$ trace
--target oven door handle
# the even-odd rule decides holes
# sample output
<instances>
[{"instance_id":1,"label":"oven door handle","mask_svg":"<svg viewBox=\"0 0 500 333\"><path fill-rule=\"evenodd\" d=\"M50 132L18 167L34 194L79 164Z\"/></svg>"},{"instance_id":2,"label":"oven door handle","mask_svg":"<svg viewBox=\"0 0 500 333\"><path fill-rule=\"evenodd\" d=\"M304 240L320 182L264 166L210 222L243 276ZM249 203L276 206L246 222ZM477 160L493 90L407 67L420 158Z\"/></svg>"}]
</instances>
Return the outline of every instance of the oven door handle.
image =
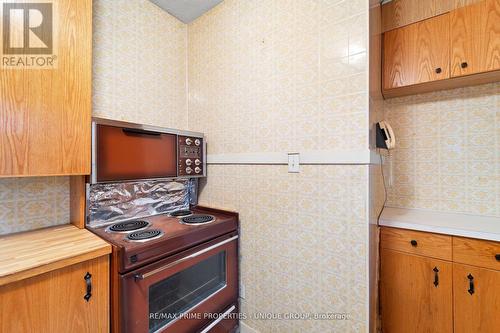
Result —
<instances>
[{"instance_id":1,"label":"oven door handle","mask_svg":"<svg viewBox=\"0 0 500 333\"><path fill-rule=\"evenodd\" d=\"M136 274L134 277L136 281L144 279L161 272L167 269L183 262L194 258L214 249L230 242L234 240L238 239L238 235L232 237L220 242L203 249L199 251L177 260L164 266L158 268L150 271L143 274Z\"/></svg>"},{"instance_id":2,"label":"oven door handle","mask_svg":"<svg viewBox=\"0 0 500 333\"><path fill-rule=\"evenodd\" d=\"M200 333L207 333L215 326L223 320L228 315L235 309L235 305L232 305L232 306L209 325L203 329Z\"/></svg>"}]
</instances>

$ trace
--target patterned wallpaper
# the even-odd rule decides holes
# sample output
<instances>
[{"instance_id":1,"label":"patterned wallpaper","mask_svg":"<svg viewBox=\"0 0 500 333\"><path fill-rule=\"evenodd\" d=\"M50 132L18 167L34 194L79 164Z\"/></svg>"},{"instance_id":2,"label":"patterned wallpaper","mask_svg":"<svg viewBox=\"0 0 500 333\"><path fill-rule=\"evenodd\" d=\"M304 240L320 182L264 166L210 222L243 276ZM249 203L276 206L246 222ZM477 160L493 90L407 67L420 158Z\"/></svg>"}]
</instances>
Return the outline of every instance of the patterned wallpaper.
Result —
<instances>
[{"instance_id":1,"label":"patterned wallpaper","mask_svg":"<svg viewBox=\"0 0 500 333\"><path fill-rule=\"evenodd\" d=\"M339 1L281 0L248 1L227 0L188 26L189 128L207 133L209 153L283 152L316 149L366 149L368 145L367 14L369 2L354 0ZM249 316L245 323L261 332L365 332L368 328L367 240L368 236L368 165L302 165L299 174L287 173L287 166L259 165L209 165L207 181L203 182L199 202L213 206L234 209L240 212L241 230L241 278L246 290L241 309ZM250 316L256 312L277 314L294 313L349 313L349 320L259 320Z\"/></svg>"},{"instance_id":2,"label":"patterned wallpaper","mask_svg":"<svg viewBox=\"0 0 500 333\"><path fill-rule=\"evenodd\" d=\"M190 127L206 133L210 140L209 153L216 154L246 152L276 152L333 149L366 149L368 140L367 127L367 23L368 2L364 0L334 1L315 1L305 0L283 1L236 1L230 0L223 3L189 25L188 55L189 59L189 107Z\"/></svg>"},{"instance_id":3,"label":"patterned wallpaper","mask_svg":"<svg viewBox=\"0 0 500 333\"><path fill-rule=\"evenodd\" d=\"M367 328L367 242L367 196L368 166L325 165L321 166L302 165L300 174L287 173L287 166L274 165L210 165L208 171L209 175L201 190L200 203L235 210L240 213L241 280L245 287L245 297L242 301L242 312L250 316L244 323L261 332L365 332ZM272 314L346 313L350 315L349 320L262 320L252 316L258 312Z\"/></svg>"},{"instance_id":4,"label":"patterned wallpaper","mask_svg":"<svg viewBox=\"0 0 500 333\"><path fill-rule=\"evenodd\" d=\"M187 26L147 0L93 0L93 36L94 40L93 79L93 115L103 117L176 128L187 128L187 84L186 79L187 45ZM69 180L66 176L53 178L26 178L0 179L0 234L5 234L61 224L69 223Z\"/></svg>"},{"instance_id":5,"label":"patterned wallpaper","mask_svg":"<svg viewBox=\"0 0 500 333\"><path fill-rule=\"evenodd\" d=\"M147 0L94 0L93 5L94 44L93 75L93 115L108 118L168 127L185 129L187 125L187 81L186 77L187 59L187 26L152 3Z\"/></svg>"},{"instance_id":6,"label":"patterned wallpaper","mask_svg":"<svg viewBox=\"0 0 500 333\"><path fill-rule=\"evenodd\" d=\"M393 126L397 140L397 148L393 153L393 185L389 190L388 206L473 214L500 217L500 83L491 84L386 100L383 105L388 119Z\"/></svg>"},{"instance_id":7,"label":"patterned wallpaper","mask_svg":"<svg viewBox=\"0 0 500 333\"><path fill-rule=\"evenodd\" d=\"M53 225L68 223L69 219L69 177L37 177L35 178L12 178L0 179L0 235L45 227Z\"/></svg>"}]
</instances>

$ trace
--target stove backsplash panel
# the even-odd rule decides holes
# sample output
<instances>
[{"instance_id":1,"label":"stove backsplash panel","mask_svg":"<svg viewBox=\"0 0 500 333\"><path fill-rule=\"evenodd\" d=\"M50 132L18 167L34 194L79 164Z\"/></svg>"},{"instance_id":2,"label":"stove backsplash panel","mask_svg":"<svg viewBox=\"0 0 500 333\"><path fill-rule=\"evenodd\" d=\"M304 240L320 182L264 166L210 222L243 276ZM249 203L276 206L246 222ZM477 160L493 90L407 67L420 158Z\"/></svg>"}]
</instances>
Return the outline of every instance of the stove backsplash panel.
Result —
<instances>
[{"instance_id":1,"label":"stove backsplash panel","mask_svg":"<svg viewBox=\"0 0 500 333\"><path fill-rule=\"evenodd\" d=\"M184 179L180 180L155 180L128 182L90 184L88 188L87 226L95 227L117 222L146 217L147 216L163 214L182 209L188 209L190 203L197 200L191 196L196 196L197 181L189 179Z\"/></svg>"}]
</instances>

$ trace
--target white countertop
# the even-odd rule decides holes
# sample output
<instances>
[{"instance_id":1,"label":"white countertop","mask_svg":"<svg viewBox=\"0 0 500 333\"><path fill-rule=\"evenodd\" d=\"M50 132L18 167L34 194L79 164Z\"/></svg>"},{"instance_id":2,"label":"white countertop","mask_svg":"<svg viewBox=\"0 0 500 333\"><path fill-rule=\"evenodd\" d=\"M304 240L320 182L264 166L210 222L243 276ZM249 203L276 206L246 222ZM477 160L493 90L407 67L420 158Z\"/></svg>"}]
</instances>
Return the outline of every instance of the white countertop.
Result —
<instances>
[{"instance_id":1,"label":"white countertop","mask_svg":"<svg viewBox=\"0 0 500 333\"><path fill-rule=\"evenodd\" d=\"M383 226L399 228L422 231L487 240L500 241L500 218L496 217L489 217L474 215L438 212L414 209L409 209L385 207L382 213L378 225Z\"/></svg>"}]
</instances>

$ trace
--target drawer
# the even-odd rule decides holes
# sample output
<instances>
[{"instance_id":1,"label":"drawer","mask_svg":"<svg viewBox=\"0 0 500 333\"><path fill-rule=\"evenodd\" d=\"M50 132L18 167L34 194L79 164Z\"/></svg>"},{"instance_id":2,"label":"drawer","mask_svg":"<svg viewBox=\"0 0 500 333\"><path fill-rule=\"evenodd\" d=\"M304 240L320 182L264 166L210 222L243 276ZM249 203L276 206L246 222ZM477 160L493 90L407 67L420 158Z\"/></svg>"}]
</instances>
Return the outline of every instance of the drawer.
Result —
<instances>
[{"instance_id":1,"label":"drawer","mask_svg":"<svg viewBox=\"0 0 500 333\"><path fill-rule=\"evenodd\" d=\"M500 243L498 242L473 239L458 237L453 237L453 261L459 263L467 264L496 270L500 270Z\"/></svg>"},{"instance_id":2,"label":"drawer","mask_svg":"<svg viewBox=\"0 0 500 333\"><path fill-rule=\"evenodd\" d=\"M382 227L381 234L380 245L382 248L400 251L408 253L450 261L452 260L452 237L450 236L410 230L395 228Z\"/></svg>"}]
</instances>

